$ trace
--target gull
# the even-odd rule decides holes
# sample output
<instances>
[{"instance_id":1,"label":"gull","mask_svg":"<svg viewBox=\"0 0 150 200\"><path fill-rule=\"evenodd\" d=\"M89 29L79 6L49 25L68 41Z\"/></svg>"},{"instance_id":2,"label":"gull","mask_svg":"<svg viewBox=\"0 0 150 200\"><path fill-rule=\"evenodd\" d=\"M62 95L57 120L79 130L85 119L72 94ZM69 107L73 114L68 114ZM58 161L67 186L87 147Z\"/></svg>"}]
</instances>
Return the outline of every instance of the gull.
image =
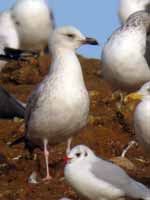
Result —
<instances>
[{"instance_id":1,"label":"gull","mask_svg":"<svg viewBox=\"0 0 150 200\"><path fill-rule=\"evenodd\" d=\"M20 43L18 33L16 29L15 25L11 17L11 16L10 12L5 11L0 13L0 53L1 55L6 53L4 51L5 47L16 48L16 49L20 47ZM8 61L0 60L0 71L4 68L7 62Z\"/></svg>"},{"instance_id":2,"label":"gull","mask_svg":"<svg viewBox=\"0 0 150 200\"><path fill-rule=\"evenodd\" d=\"M144 83L150 80L150 61L149 52L150 54L149 44L147 41L147 35L149 31L150 21L150 14L144 11L138 11L130 16L124 25L117 29L108 40L103 49L101 58L102 60L102 71L101 73L103 77L111 83L114 89L120 89L128 92L133 91L140 88Z\"/></svg>"},{"instance_id":3,"label":"gull","mask_svg":"<svg viewBox=\"0 0 150 200\"><path fill-rule=\"evenodd\" d=\"M19 34L21 48L24 49L41 50L48 45L48 39L51 31L53 30L54 26L54 21L53 17L52 12L49 8L47 3L46 0L16 0L15 4L12 7L9 12L11 13L15 25Z\"/></svg>"},{"instance_id":4,"label":"gull","mask_svg":"<svg viewBox=\"0 0 150 200\"><path fill-rule=\"evenodd\" d=\"M124 24L130 15L138 11L144 10L150 12L150 0L131 0L133 1L129 0L120 0L119 9L119 16L121 23L123 23Z\"/></svg>"},{"instance_id":5,"label":"gull","mask_svg":"<svg viewBox=\"0 0 150 200\"><path fill-rule=\"evenodd\" d=\"M130 99L136 100L140 100L140 101L136 107L134 113L133 120L134 118L134 125L135 133L138 143L142 146L146 153L150 154L150 82L148 82L144 84L137 92L129 94L127 98Z\"/></svg>"},{"instance_id":6,"label":"gull","mask_svg":"<svg viewBox=\"0 0 150 200\"><path fill-rule=\"evenodd\" d=\"M54 31L50 37L49 44L51 50L52 56L52 63L49 70L48 74L45 78L32 93L27 104L25 124L26 124L26 128L25 135L26 146L32 150L30 143L39 146L44 146L44 151L46 166L46 176L43 180L47 180L52 179L49 172L48 161L49 153L47 148L48 144L52 146L61 143L69 138L68 143L67 152L69 152L71 143L71 137L81 130L87 123L89 110L89 96L84 81L81 66L78 58L75 53L75 49L79 48L81 45L86 44L96 45L98 44L96 40L92 38L85 37L79 30L74 27L68 26L64 26L66 27L59 28ZM25 137L18 139L20 143Z\"/></svg>"},{"instance_id":7,"label":"gull","mask_svg":"<svg viewBox=\"0 0 150 200\"><path fill-rule=\"evenodd\" d=\"M126 198L124 197L129 197L137 199L150 200L150 191L147 187L131 178L127 174L123 169L116 165L108 161L106 161L95 155L93 151L86 146L82 145L78 145L71 150L67 157L67 163L64 170L66 180L73 188L78 194L92 200L122 200Z\"/></svg>"}]
</instances>

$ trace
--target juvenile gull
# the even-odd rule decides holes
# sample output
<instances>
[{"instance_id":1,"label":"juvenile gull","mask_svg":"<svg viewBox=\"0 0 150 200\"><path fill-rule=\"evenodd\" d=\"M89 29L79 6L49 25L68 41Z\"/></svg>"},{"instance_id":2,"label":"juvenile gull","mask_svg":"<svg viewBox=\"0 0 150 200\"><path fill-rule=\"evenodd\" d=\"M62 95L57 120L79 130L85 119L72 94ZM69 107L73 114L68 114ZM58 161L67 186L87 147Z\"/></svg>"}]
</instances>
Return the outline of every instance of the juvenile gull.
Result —
<instances>
[{"instance_id":1,"label":"juvenile gull","mask_svg":"<svg viewBox=\"0 0 150 200\"><path fill-rule=\"evenodd\" d=\"M122 200L126 198L124 197L129 197L137 199L150 200L150 190L145 186L141 183L137 182L127 175L127 174L123 169L116 165L108 161L106 161L98 157L86 146L82 145L78 145L71 150L67 158L68 162L66 166L64 171L65 173L65 177L68 182L76 191L80 195L92 200Z\"/></svg>"},{"instance_id":2,"label":"juvenile gull","mask_svg":"<svg viewBox=\"0 0 150 200\"><path fill-rule=\"evenodd\" d=\"M119 17L122 23L124 24L130 15L138 11L141 11L142 10L150 12L150 0L120 0L119 9Z\"/></svg>"},{"instance_id":3,"label":"juvenile gull","mask_svg":"<svg viewBox=\"0 0 150 200\"><path fill-rule=\"evenodd\" d=\"M139 104L136 107L134 114L134 125L136 137L139 143L148 154L150 153L150 82L148 82L142 86L140 90L139 89L136 93L132 93L128 95L128 98L132 99L136 99L140 100Z\"/></svg>"},{"instance_id":4,"label":"juvenile gull","mask_svg":"<svg viewBox=\"0 0 150 200\"><path fill-rule=\"evenodd\" d=\"M15 4L14 4L10 10L10 12L15 23L19 34L21 44L21 48L26 49L36 49L40 50L47 46L48 44L48 39L51 31L53 30L54 26L54 20L52 15L52 11L49 9L48 4L46 0L16 0Z\"/></svg>"},{"instance_id":5,"label":"juvenile gull","mask_svg":"<svg viewBox=\"0 0 150 200\"><path fill-rule=\"evenodd\" d=\"M149 44L147 41L147 34L149 33L150 21L150 14L144 11L139 11L130 16L126 23L114 32L105 45L102 52L102 75L105 79L109 81L115 89L121 89L127 91L134 91L142 86L141 85L150 80L150 67Z\"/></svg>"},{"instance_id":6,"label":"juvenile gull","mask_svg":"<svg viewBox=\"0 0 150 200\"><path fill-rule=\"evenodd\" d=\"M15 26L10 14L10 12L6 12L8 11L0 13L0 55L5 54L4 49L6 47L16 48L16 49L20 47L20 45L18 33ZM8 62L0 60L0 72L6 64Z\"/></svg>"},{"instance_id":7,"label":"juvenile gull","mask_svg":"<svg viewBox=\"0 0 150 200\"><path fill-rule=\"evenodd\" d=\"M42 146L44 145L44 152L46 163L46 167L47 175L44 180L51 179L49 172L48 164L48 160L49 154L47 149L48 145L55 145L60 143L70 138L86 125L89 111L89 98L87 90L85 86L82 73L81 66L77 57L75 53L75 49L80 47L83 44L87 44L96 45L98 44L96 40L91 38L86 38L80 31L73 27L67 26L68 27L57 28L53 33L50 38L49 44L51 49L52 55L52 63L48 74L46 77L38 86L33 92L29 100L27 105L26 116L26 143L29 148L29 141L35 145ZM68 142L67 152L69 152L70 148L71 139L69 139Z\"/></svg>"}]
</instances>

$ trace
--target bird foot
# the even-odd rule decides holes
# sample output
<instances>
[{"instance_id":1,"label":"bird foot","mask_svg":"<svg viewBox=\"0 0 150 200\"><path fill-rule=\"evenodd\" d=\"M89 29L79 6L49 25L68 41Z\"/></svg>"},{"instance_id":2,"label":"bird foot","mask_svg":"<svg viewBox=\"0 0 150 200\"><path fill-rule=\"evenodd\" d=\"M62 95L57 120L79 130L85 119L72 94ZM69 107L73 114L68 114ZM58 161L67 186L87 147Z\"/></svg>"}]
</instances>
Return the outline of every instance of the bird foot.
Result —
<instances>
[{"instance_id":1,"label":"bird foot","mask_svg":"<svg viewBox=\"0 0 150 200\"><path fill-rule=\"evenodd\" d=\"M48 175L41 180L44 182L51 181L52 179L53 178L49 175Z\"/></svg>"}]
</instances>

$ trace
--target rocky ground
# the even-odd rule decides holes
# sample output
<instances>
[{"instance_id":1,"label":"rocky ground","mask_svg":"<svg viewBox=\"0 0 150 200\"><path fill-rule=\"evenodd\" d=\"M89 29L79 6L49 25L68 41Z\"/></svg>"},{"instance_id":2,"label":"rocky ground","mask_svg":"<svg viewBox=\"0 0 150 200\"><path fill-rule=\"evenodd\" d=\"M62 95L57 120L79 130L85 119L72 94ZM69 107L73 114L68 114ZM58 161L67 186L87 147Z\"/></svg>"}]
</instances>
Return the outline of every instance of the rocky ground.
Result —
<instances>
[{"instance_id":1,"label":"rocky ground","mask_svg":"<svg viewBox=\"0 0 150 200\"><path fill-rule=\"evenodd\" d=\"M126 169L129 174L137 180L142 182L145 184L150 185L150 163L143 151L139 146L135 146L128 152L127 156L128 160L118 158L130 140L134 139L134 133L132 125L132 110L133 105L123 105L121 111L117 106L118 98L112 98L112 91L109 85L105 81L100 79L99 75L100 65L100 60L90 59L80 57L80 59L83 69L85 80L91 99L91 107L88 125L78 135L73 141L73 145L80 144L86 144L96 152L100 157L107 159L112 159ZM61 197L66 196L76 200L83 200L83 198L78 197L76 193L68 186L63 177L64 164L63 160L66 144L61 144L51 149L50 150L50 158L49 165L54 179L48 183L41 182L35 185L28 183L28 178L35 169L39 177L43 177L45 174L45 169L43 153L38 150L36 152L39 158L37 162L29 157L28 153L21 144L10 148L8 144L23 133L24 129L23 122L17 119L12 120L0 120L0 200L57 200ZM47 72L49 63L50 63L48 56L43 56L38 61L33 59L28 63L9 63L0 75L0 84L13 93L16 97L25 102L36 84L41 81L44 76ZM13 159L17 157L18 159Z\"/></svg>"}]
</instances>

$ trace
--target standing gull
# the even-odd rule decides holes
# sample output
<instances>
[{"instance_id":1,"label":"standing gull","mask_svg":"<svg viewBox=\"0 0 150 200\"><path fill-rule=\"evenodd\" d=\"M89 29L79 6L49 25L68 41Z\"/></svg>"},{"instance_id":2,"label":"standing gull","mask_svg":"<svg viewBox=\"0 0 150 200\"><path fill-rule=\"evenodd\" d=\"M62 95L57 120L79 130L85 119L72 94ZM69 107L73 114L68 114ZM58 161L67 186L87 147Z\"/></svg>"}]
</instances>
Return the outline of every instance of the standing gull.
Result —
<instances>
[{"instance_id":1,"label":"standing gull","mask_svg":"<svg viewBox=\"0 0 150 200\"><path fill-rule=\"evenodd\" d=\"M150 12L150 0L120 0L119 11L119 17L122 23L124 24L130 15L138 11L141 11L142 10Z\"/></svg>"},{"instance_id":2,"label":"standing gull","mask_svg":"<svg viewBox=\"0 0 150 200\"><path fill-rule=\"evenodd\" d=\"M45 180L51 179L48 166L48 161L49 153L47 149L48 145L55 145L60 143L70 138L78 132L87 124L87 120L89 111L89 99L88 92L85 86L82 73L81 66L77 57L75 53L75 49L79 48L81 45L86 44L96 45L98 44L96 40L91 38L86 38L80 31L73 27L67 26L68 27L57 28L52 34L50 38L49 45L51 49L52 55L52 63L48 74L44 80L38 86L33 92L29 100L27 105L26 116L26 135L25 135L27 146L29 146L29 141L35 145L42 146L44 145L44 152L46 164L46 168L47 174ZM68 141L67 153L70 151L71 138Z\"/></svg>"},{"instance_id":3,"label":"standing gull","mask_svg":"<svg viewBox=\"0 0 150 200\"><path fill-rule=\"evenodd\" d=\"M10 10L13 19L19 34L21 44L21 48L26 49L34 49L41 50L48 46L48 39L51 31L53 30L54 26L54 20L52 16L52 11L49 9L48 4L45 0L16 0L15 4L14 4Z\"/></svg>"},{"instance_id":4,"label":"standing gull","mask_svg":"<svg viewBox=\"0 0 150 200\"><path fill-rule=\"evenodd\" d=\"M132 93L127 96L128 99L136 99L140 100L140 102L136 107L134 114L134 125L136 137L139 143L148 154L150 153L150 82L148 82L142 86L140 90L139 89L136 93Z\"/></svg>"},{"instance_id":5,"label":"standing gull","mask_svg":"<svg viewBox=\"0 0 150 200\"><path fill-rule=\"evenodd\" d=\"M121 89L127 91L134 91L142 86L141 85L150 80L150 65L149 48L147 48L147 35L149 31L150 23L150 14L144 11L139 11L130 16L126 23L114 32L105 45L102 52L102 76L112 84L115 89Z\"/></svg>"},{"instance_id":6,"label":"standing gull","mask_svg":"<svg viewBox=\"0 0 150 200\"><path fill-rule=\"evenodd\" d=\"M150 190L145 186L129 177L123 169L116 165L110 162L104 160L98 157L86 146L82 145L78 145L71 150L67 158L68 161L65 167L65 177L68 182L77 192L79 194L89 199L93 200L124 200L126 196L137 199L150 200Z\"/></svg>"}]
</instances>

